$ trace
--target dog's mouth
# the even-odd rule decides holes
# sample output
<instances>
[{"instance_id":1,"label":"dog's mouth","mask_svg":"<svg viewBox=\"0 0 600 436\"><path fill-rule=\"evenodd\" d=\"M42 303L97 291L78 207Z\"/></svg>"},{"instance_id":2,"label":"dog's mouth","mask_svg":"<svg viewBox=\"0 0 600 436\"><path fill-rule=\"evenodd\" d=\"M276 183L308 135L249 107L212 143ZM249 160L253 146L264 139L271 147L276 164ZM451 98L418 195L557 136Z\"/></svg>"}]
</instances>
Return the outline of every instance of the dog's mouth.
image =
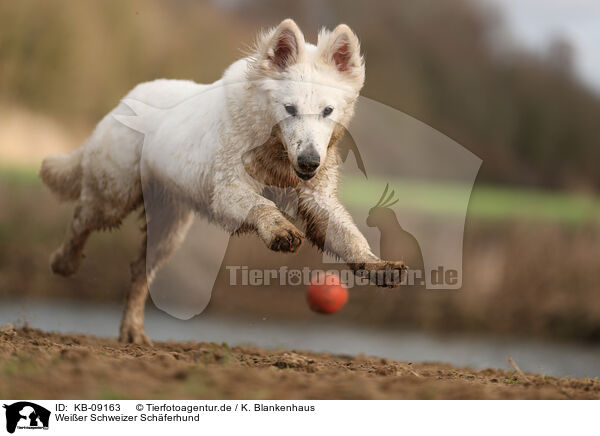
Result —
<instances>
[{"instance_id":1,"label":"dog's mouth","mask_svg":"<svg viewBox=\"0 0 600 436\"><path fill-rule=\"evenodd\" d=\"M316 171L309 173L300 172L300 171L294 168L294 170L297 176L303 180L309 180L313 178L316 175Z\"/></svg>"}]
</instances>

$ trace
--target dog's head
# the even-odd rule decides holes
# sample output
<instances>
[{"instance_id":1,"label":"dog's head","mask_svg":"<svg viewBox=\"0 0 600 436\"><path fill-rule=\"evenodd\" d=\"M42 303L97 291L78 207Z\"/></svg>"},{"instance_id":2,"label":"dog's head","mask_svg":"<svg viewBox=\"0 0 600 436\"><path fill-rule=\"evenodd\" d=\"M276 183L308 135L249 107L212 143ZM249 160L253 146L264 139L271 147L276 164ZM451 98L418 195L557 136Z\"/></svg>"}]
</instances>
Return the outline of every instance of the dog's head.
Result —
<instances>
[{"instance_id":1,"label":"dog's head","mask_svg":"<svg viewBox=\"0 0 600 436\"><path fill-rule=\"evenodd\" d=\"M285 148L291 164L299 178L306 180L312 178L325 160L330 144L339 138L353 115L355 102L364 83L365 70L358 39L347 25L341 24L332 31L324 30L320 32L316 46L305 42L303 34L293 20L287 18L279 26L260 37L248 71L253 91L270 122L278 127L274 130Z\"/></svg>"}]
</instances>

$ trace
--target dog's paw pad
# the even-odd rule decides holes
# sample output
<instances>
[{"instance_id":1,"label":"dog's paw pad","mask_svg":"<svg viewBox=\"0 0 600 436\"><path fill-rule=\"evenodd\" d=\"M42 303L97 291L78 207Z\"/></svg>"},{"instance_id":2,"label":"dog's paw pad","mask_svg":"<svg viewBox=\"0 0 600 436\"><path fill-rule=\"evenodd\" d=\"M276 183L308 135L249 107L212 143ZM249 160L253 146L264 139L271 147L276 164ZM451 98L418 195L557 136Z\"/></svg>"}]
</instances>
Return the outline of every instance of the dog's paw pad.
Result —
<instances>
[{"instance_id":1,"label":"dog's paw pad","mask_svg":"<svg viewBox=\"0 0 600 436\"><path fill-rule=\"evenodd\" d=\"M282 229L274 234L269 244L269 248L274 251L289 252L296 252L299 248L302 243L303 235L296 229Z\"/></svg>"},{"instance_id":2,"label":"dog's paw pad","mask_svg":"<svg viewBox=\"0 0 600 436\"><path fill-rule=\"evenodd\" d=\"M401 261L389 261L391 262L386 262L377 269L378 273L377 281L376 285L384 287L396 287L400 285L405 280L406 276L407 266Z\"/></svg>"}]
</instances>

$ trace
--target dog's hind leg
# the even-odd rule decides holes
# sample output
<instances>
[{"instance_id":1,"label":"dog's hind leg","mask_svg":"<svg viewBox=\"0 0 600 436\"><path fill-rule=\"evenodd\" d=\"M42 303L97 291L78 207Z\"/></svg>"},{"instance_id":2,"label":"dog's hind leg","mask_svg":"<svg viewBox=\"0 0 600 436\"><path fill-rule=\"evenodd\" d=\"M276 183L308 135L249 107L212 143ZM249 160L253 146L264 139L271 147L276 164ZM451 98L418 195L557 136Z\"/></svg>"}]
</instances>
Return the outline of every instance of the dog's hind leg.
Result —
<instances>
[{"instance_id":1,"label":"dog's hind leg","mask_svg":"<svg viewBox=\"0 0 600 436\"><path fill-rule=\"evenodd\" d=\"M52 271L57 274L64 276L69 276L75 273L79 268L83 255L83 249L88 238L91 232L101 227L98 216L90 206L82 202L78 202L75 208L72 220L69 225L65 239L62 245L51 255L50 264Z\"/></svg>"},{"instance_id":2,"label":"dog's hind leg","mask_svg":"<svg viewBox=\"0 0 600 436\"><path fill-rule=\"evenodd\" d=\"M147 223L143 230L144 234L142 245L139 256L131 265L131 286L127 298L126 305L120 329L120 341L133 343L150 345L152 343L144 331L144 308L150 286L158 269L168 258L182 242L191 224L193 212L184 205L165 200L149 202L146 198L146 215Z\"/></svg>"}]
</instances>

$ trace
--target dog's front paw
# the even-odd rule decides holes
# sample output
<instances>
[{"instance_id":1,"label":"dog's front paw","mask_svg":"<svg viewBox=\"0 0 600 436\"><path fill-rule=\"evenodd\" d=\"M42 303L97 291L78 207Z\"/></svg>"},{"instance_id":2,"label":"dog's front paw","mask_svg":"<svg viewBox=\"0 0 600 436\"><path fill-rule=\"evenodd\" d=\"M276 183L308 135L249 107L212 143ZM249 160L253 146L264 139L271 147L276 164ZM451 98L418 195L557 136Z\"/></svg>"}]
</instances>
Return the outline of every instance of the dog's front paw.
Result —
<instances>
[{"instance_id":1,"label":"dog's front paw","mask_svg":"<svg viewBox=\"0 0 600 436\"><path fill-rule=\"evenodd\" d=\"M382 265L378 265L375 285L383 287L397 287L405 280L408 267L401 261L383 261Z\"/></svg>"},{"instance_id":2,"label":"dog's front paw","mask_svg":"<svg viewBox=\"0 0 600 436\"><path fill-rule=\"evenodd\" d=\"M271 229L269 237L265 242L270 249L274 251L287 252L296 252L299 248L303 240L303 235L296 227L291 224L287 225L284 225Z\"/></svg>"},{"instance_id":3,"label":"dog's front paw","mask_svg":"<svg viewBox=\"0 0 600 436\"><path fill-rule=\"evenodd\" d=\"M407 266L401 261L379 261L381 262L372 263L352 264L350 265L356 274L362 277L367 277L376 285L382 287L397 287L406 279Z\"/></svg>"}]
</instances>

